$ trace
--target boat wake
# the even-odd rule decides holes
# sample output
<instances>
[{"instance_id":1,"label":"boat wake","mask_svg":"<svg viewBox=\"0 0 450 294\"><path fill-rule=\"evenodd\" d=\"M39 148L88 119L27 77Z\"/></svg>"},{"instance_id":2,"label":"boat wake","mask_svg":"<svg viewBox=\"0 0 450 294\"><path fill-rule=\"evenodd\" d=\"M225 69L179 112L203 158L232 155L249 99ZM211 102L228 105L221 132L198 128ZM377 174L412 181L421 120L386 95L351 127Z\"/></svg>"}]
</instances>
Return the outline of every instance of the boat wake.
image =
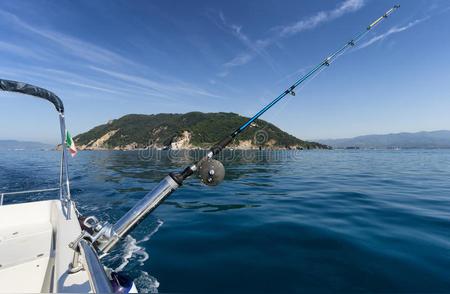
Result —
<instances>
[{"instance_id":1,"label":"boat wake","mask_svg":"<svg viewBox=\"0 0 450 294\"><path fill-rule=\"evenodd\" d=\"M152 231L139 241L137 242L138 244L141 243L148 241L159 229L163 224L164 222L162 220L158 219L156 222L156 226L155 227Z\"/></svg>"},{"instance_id":2,"label":"boat wake","mask_svg":"<svg viewBox=\"0 0 450 294\"><path fill-rule=\"evenodd\" d=\"M124 241L124 245L122 251L120 255L121 261L120 265L115 268L114 271L119 272L123 271L126 266L134 259L141 267L149 259L149 255L146 251L145 247L139 245L151 239L151 238L159 229L163 225L163 221L158 219L155 228L141 239L137 240L130 235L127 236ZM136 285L140 292L147 293L158 293L159 283L156 278L152 276L147 272L141 270L139 275L134 281Z\"/></svg>"},{"instance_id":3,"label":"boat wake","mask_svg":"<svg viewBox=\"0 0 450 294\"><path fill-rule=\"evenodd\" d=\"M125 243L123 255L121 256L122 262L116 269L115 267L115 272L121 272L129 263L133 257L138 257L137 261L141 266L143 265L145 261L149 259L149 255L145 250L145 248L137 245L138 243L136 239L135 239L130 235L129 235L125 238L124 243Z\"/></svg>"},{"instance_id":4,"label":"boat wake","mask_svg":"<svg viewBox=\"0 0 450 294\"><path fill-rule=\"evenodd\" d=\"M158 288L160 284L159 283L156 278L144 271L141 271L141 274L134 281L135 284L140 293L158 293Z\"/></svg>"}]
</instances>

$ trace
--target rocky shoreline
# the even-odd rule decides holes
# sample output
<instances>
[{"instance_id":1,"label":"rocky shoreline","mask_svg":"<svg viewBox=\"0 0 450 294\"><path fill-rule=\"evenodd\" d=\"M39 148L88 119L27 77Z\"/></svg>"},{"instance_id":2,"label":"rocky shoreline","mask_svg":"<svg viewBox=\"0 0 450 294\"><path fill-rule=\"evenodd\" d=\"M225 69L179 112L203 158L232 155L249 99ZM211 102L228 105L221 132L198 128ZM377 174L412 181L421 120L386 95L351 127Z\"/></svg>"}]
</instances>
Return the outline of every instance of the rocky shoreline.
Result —
<instances>
[{"instance_id":1,"label":"rocky shoreline","mask_svg":"<svg viewBox=\"0 0 450 294\"><path fill-rule=\"evenodd\" d=\"M85 145L81 145L77 147L80 150L119 150L123 151L144 150L152 149L153 150L207 150L214 144L202 144L205 146L196 146L191 143L191 135L188 131L183 132L181 136L176 137L169 145L156 144L144 146L135 142L125 145L111 147L106 143L110 137L114 135L117 131L116 130L108 133L100 138ZM230 144L227 149L230 150L288 150L323 149L330 149L328 148L306 148L300 145L284 146L278 146L274 144L259 145L253 144L252 140L243 140L236 144Z\"/></svg>"}]
</instances>

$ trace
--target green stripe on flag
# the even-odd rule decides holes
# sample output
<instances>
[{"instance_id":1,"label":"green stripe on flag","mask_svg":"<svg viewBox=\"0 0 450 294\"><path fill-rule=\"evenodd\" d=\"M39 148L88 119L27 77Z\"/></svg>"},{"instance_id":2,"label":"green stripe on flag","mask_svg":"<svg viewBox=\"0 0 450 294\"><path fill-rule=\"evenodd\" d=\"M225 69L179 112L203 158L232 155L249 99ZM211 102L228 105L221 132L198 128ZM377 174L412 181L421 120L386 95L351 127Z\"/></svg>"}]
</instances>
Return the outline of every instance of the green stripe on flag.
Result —
<instances>
[{"instance_id":1,"label":"green stripe on flag","mask_svg":"<svg viewBox=\"0 0 450 294\"><path fill-rule=\"evenodd\" d=\"M70 152L72 157L74 157L76 155L77 151L75 144L69 132L67 130L66 132L66 145Z\"/></svg>"},{"instance_id":2,"label":"green stripe on flag","mask_svg":"<svg viewBox=\"0 0 450 294\"><path fill-rule=\"evenodd\" d=\"M70 148L73 142L72 138L69 132L67 130L66 132L66 144L68 148Z\"/></svg>"}]
</instances>

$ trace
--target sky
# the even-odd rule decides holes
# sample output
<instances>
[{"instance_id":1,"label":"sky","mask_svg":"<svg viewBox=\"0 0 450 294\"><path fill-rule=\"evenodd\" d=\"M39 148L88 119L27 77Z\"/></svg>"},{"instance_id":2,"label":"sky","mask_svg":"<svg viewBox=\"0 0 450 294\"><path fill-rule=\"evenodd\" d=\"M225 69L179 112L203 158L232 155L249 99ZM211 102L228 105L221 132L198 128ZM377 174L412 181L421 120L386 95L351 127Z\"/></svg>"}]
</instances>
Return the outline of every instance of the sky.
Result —
<instances>
[{"instance_id":1,"label":"sky","mask_svg":"<svg viewBox=\"0 0 450 294\"><path fill-rule=\"evenodd\" d=\"M450 129L450 26L448 22L450 3L446 0L328 0L306 1L295 0L203 1L144 0L126 1L43 1L5 1L0 8L0 78L28 82L55 92L65 103L68 130L75 135L127 114L184 113L192 111L215 112L233 112L250 117L322 60L349 40L396 3L402 7L362 40L358 47L349 51L298 91L295 97L289 96L262 117L301 139L340 138L360 135ZM33 140L50 143L58 141L58 118L54 108L45 101L17 94L0 93L0 139Z\"/></svg>"}]
</instances>

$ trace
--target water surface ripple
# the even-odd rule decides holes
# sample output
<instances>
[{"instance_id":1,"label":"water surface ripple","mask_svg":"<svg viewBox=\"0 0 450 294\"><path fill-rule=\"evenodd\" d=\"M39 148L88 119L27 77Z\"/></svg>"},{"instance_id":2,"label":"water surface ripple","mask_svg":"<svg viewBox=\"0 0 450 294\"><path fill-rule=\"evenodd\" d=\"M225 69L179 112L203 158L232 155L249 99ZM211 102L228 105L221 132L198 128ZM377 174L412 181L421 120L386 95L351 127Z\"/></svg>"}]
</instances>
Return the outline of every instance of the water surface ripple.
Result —
<instances>
[{"instance_id":1,"label":"water surface ripple","mask_svg":"<svg viewBox=\"0 0 450 294\"><path fill-rule=\"evenodd\" d=\"M133 277L143 291L179 292L450 292L449 268L450 262L450 150L364 151L305 151L294 155L271 156L270 152L263 152L254 158L226 158L224 163L227 173L224 183L214 188L202 186L197 179L190 179L133 232L133 237L126 240L106 259L111 267L120 267ZM72 192L82 213L96 215L104 220L115 221L130 208L167 173L185 166L189 161L182 158L169 158L162 152L157 160L141 160L138 152L81 152L71 163ZM54 152L1 152L0 157L0 191L27 189L35 187L50 187L58 182L58 154ZM33 196L5 198L5 203L49 198L48 193Z\"/></svg>"}]
</instances>

